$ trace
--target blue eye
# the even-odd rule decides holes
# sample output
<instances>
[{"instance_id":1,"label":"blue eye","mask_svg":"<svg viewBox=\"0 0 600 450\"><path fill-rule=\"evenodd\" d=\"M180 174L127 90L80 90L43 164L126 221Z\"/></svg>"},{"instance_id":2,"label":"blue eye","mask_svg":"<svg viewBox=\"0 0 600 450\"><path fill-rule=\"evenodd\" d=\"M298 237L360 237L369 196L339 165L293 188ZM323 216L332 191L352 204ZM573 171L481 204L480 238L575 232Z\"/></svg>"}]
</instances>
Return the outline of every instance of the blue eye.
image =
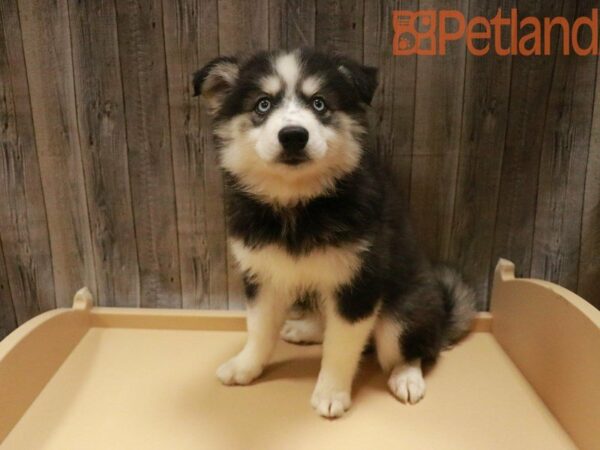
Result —
<instances>
[{"instance_id":1,"label":"blue eye","mask_svg":"<svg viewBox=\"0 0 600 450\"><path fill-rule=\"evenodd\" d=\"M314 110L318 112L322 112L326 110L326 105L324 101L321 97L315 97L312 101L312 106Z\"/></svg>"},{"instance_id":2,"label":"blue eye","mask_svg":"<svg viewBox=\"0 0 600 450\"><path fill-rule=\"evenodd\" d=\"M257 103L255 107L255 111L259 114L266 114L271 108L272 104L270 100L271 99L265 98L260 99Z\"/></svg>"}]
</instances>

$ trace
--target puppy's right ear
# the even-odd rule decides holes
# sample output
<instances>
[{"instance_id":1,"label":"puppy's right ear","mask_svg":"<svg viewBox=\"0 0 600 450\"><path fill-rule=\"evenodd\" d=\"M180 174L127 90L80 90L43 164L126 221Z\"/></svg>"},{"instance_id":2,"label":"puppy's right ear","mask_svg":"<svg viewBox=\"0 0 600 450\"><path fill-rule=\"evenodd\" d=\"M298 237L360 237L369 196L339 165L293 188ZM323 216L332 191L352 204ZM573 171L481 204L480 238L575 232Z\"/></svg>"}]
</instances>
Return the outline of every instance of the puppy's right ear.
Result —
<instances>
[{"instance_id":1,"label":"puppy's right ear","mask_svg":"<svg viewBox=\"0 0 600 450\"><path fill-rule=\"evenodd\" d=\"M221 106L225 97L235 83L237 79L239 71L239 64L236 58L228 57L219 57L211 61L201 69L194 74L193 80L194 96L201 95L206 102L211 113L215 113Z\"/></svg>"}]
</instances>

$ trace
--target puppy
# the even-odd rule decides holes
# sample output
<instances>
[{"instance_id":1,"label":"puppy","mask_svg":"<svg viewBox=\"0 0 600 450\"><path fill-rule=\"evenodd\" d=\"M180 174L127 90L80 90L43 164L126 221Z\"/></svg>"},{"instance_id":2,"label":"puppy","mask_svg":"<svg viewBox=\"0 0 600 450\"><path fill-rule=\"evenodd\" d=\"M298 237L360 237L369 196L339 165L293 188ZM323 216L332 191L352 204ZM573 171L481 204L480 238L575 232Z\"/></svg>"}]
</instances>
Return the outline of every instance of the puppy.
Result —
<instances>
[{"instance_id":1,"label":"puppy","mask_svg":"<svg viewBox=\"0 0 600 450\"><path fill-rule=\"evenodd\" d=\"M392 179L378 160L376 150L367 146L367 112L377 85L376 69L345 58L303 49L256 54L244 62L225 56L212 61L194 75L194 94L202 96L211 114L216 142L226 185L226 205L231 249L242 271L247 299L247 341L242 351L217 369L217 377L226 385L250 383L263 372L280 333L290 342L323 342L322 365L310 403L322 417L340 417L350 407L352 382L365 346L372 338L381 368L389 375L388 386L401 402L416 403L424 396L425 388L421 365L434 361L442 349L453 344L468 331L475 310L474 294L454 271L430 264L413 238ZM301 318L285 318L296 301L309 298Z\"/></svg>"}]
</instances>

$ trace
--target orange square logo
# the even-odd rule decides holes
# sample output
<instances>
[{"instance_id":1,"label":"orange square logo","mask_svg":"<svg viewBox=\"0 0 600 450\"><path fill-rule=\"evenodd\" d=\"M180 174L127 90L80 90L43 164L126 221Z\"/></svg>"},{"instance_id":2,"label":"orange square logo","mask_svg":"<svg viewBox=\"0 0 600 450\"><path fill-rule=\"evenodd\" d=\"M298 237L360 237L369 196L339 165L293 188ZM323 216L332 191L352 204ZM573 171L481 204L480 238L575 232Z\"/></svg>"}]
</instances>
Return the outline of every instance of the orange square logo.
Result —
<instances>
[{"instance_id":1,"label":"orange square logo","mask_svg":"<svg viewBox=\"0 0 600 450\"><path fill-rule=\"evenodd\" d=\"M416 54L421 55L436 55L436 41L435 36L437 16L435 10L410 11L402 10L393 11L394 42L393 40L393 54L397 56L403 56Z\"/></svg>"}]
</instances>

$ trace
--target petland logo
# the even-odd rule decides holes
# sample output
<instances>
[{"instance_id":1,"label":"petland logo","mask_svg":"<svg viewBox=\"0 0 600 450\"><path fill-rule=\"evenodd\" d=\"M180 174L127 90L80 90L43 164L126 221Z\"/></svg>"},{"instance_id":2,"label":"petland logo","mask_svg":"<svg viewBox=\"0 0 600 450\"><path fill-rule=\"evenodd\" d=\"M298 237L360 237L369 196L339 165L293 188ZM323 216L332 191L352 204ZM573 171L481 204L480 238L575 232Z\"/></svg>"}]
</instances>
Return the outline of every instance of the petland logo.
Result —
<instances>
[{"instance_id":1,"label":"petland logo","mask_svg":"<svg viewBox=\"0 0 600 450\"><path fill-rule=\"evenodd\" d=\"M514 55L548 55L552 53L552 45L553 33L562 33L562 52L567 55L574 53L581 56L598 55L598 36L599 32L598 9L592 9L590 17L583 16L576 19L571 25L565 17L544 18L530 17L519 19L517 10L513 8L509 17L503 17L501 8L492 19L480 16L474 17L467 22L462 12L454 10L393 11L393 23L394 29L393 54L397 56L412 55L446 55L448 42L457 41L465 37L468 51L475 56L483 56L491 52L501 56Z\"/></svg>"}]
</instances>

